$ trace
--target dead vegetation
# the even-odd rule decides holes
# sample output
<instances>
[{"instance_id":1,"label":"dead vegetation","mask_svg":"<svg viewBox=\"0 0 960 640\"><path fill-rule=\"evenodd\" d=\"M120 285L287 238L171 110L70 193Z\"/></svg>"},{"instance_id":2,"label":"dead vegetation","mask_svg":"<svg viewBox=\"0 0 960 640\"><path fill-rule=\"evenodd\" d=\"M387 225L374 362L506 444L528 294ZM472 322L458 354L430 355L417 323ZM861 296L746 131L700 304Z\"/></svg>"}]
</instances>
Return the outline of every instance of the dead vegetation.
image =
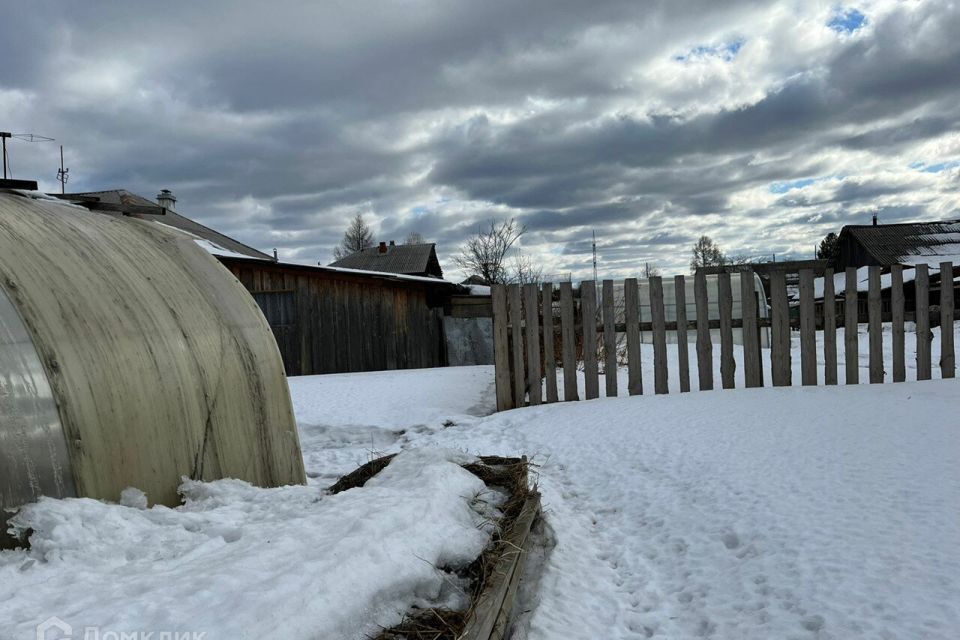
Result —
<instances>
[{"instance_id":1,"label":"dead vegetation","mask_svg":"<svg viewBox=\"0 0 960 640\"><path fill-rule=\"evenodd\" d=\"M490 587L496 566L506 551L514 552L513 545L509 542L513 528L528 499L536 495L536 487L530 485L528 473L530 465L526 458L507 458L495 456L483 456L476 462L463 465L465 469L480 478L488 487L500 489L506 493L507 499L499 508L503 516L496 524L491 540L482 554L470 564L453 572L469 584L469 608L463 612L440 608L420 609L408 614L401 623L374 636L371 640L455 640L461 637L483 592ZM371 461L339 479L330 489L333 494L361 486L387 466L394 456L388 455Z\"/></svg>"}]
</instances>

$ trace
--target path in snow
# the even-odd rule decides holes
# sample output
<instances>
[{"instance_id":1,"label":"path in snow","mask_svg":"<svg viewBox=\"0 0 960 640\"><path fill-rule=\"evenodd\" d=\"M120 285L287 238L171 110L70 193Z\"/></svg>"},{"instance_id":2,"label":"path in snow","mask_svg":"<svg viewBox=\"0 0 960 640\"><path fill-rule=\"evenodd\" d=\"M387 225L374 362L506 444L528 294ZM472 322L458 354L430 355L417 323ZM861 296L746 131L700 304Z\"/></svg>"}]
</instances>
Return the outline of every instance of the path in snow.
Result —
<instances>
[{"instance_id":1,"label":"path in snow","mask_svg":"<svg viewBox=\"0 0 960 640\"><path fill-rule=\"evenodd\" d=\"M956 381L896 385L747 390L593 401L524 409L458 423L464 409L439 410L427 426L396 440L384 450L433 445L462 448L471 453L528 454L538 463L547 519L557 544L548 553L538 592L521 607L534 607L522 632L532 638L736 637L741 638L954 638L960 625L960 555L954 542L960 538L960 470L960 434L942 418L955 414ZM404 415L401 394L392 409L386 395L375 392L383 427L401 429L424 415ZM428 374L437 386L427 402L449 403L448 385ZM310 451L314 465L324 467L325 452ZM492 372L475 367L476 382ZM451 393L464 393L450 378ZM441 428L448 417L457 425ZM475 404L468 393L460 401Z\"/></svg>"}]
</instances>

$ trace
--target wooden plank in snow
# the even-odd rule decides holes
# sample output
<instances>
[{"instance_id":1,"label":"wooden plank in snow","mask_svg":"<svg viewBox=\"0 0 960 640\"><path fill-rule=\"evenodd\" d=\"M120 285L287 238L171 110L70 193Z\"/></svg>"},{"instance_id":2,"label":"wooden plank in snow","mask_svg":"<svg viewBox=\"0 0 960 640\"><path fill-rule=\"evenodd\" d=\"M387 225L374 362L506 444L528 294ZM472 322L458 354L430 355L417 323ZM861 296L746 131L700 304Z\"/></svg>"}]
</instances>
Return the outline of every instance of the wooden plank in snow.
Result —
<instances>
[{"instance_id":1,"label":"wooden plank in snow","mask_svg":"<svg viewBox=\"0 0 960 640\"><path fill-rule=\"evenodd\" d=\"M770 272L771 304L771 365L772 381L774 386L790 386L792 378L791 357L791 341L789 311L789 304L786 286L786 272L774 270Z\"/></svg>"},{"instance_id":2,"label":"wooden plank in snow","mask_svg":"<svg viewBox=\"0 0 960 640\"><path fill-rule=\"evenodd\" d=\"M731 279L729 273L720 273L718 277L718 289L720 324L721 360L720 366L722 389L729 389L735 388L735 378L736 364L733 353L732 322L732 298Z\"/></svg>"},{"instance_id":3,"label":"wooden plank in snow","mask_svg":"<svg viewBox=\"0 0 960 640\"><path fill-rule=\"evenodd\" d=\"M526 327L525 337L527 348L527 366L528 378L527 383L530 405L538 405L542 401L540 333L538 285L534 282L523 285L524 306Z\"/></svg>"},{"instance_id":4,"label":"wooden plank in snow","mask_svg":"<svg viewBox=\"0 0 960 640\"><path fill-rule=\"evenodd\" d=\"M813 284L814 276L812 269L801 269L799 273L800 297L800 319L801 365L801 385L817 385L816 335Z\"/></svg>"},{"instance_id":5,"label":"wooden plank in snow","mask_svg":"<svg viewBox=\"0 0 960 640\"><path fill-rule=\"evenodd\" d=\"M892 265L891 270L891 309L892 331L892 374L893 382L902 382L906 379L905 356L905 302L903 284L903 265Z\"/></svg>"},{"instance_id":6,"label":"wooden plank in snow","mask_svg":"<svg viewBox=\"0 0 960 640\"><path fill-rule=\"evenodd\" d=\"M678 275L674 277L677 333L678 359L679 367L679 383L681 392L690 392L689 354L687 336L686 296L685 291L685 276Z\"/></svg>"},{"instance_id":7,"label":"wooden plank in snow","mask_svg":"<svg viewBox=\"0 0 960 640\"><path fill-rule=\"evenodd\" d=\"M495 376L496 398L498 411L513 409L513 394L510 377L510 361L506 286L501 284L496 284L491 287L491 294L493 313Z\"/></svg>"},{"instance_id":8,"label":"wooden plank in snow","mask_svg":"<svg viewBox=\"0 0 960 640\"><path fill-rule=\"evenodd\" d=\"M542 321L543 333L544 367L546 390L546 403L553 403L558 401L557 375L555 347L555 339L553 319L553 291L551 283L543 283L542 288Z\"/></svg>"},{"instance_id":9,"label":"wooden plank in snow","mask_svg":"<svg viewBox=\"0 0 960 640\"><path fill-rule=\"evenodd\" d=\"M859 314L858 309L857 278L857 269L849 266L845 271L845 312L844 351L846 384L858 384L859 380L858 325Z\"/></svg>"},{"instance_id":10,"label":"wooden plank in snow","mask_svg":"<svg viewBox=\"0 0 960 640\"><path fill-rule=\"evenodd\" d=\"M617 397L617 375L616 330L615 326L616 320L614 313L615 309L614 302L614 284L612 280L604 280L602 284L602 299L605 381L605 393L607 397Z\"/></svg>"},{"instance_id":11,"label":"wooden plank in snow","mask_svg":"<svg viewBox=\"0 0 960 640\"><path fill-rule=\"evenodd\" d=\"M643 393L641 362L641 355L639 321L639 298L638 283L636 278L627 278L624 282L625 328L627 347L628 375L628 391L630 395L639 395Z\"/></svg>"},{"instance_id":12,"label":"wooden plank in snow","mask_svg":"<svg viewBox=\"0 0 960 640\"><path fill-rule=\"evenodd\" d=\"M571 282L560 282L561 324L562 354L563 361L564 401L579 400L578 393L576 350L575 315L572 286Z\"/></svg>"},{"instance_id":13,"label":"wooden plank in snow","mask_svg":"<svg viewBox=\"0 0 960 640\"><path fill-rule=\"evenodd\" d=\"M881 300L880 277L880 266L870 266L868 270L868 323L869 345L869 378L871 384L882 383L884 378L884 368L882 348Z\"/></svg>"},{"instance_id":14,"label":"wooden plank in snow","mask_svg":"<svg viewBox=\"0 0 960 640\"><path fill-rule=\"evenodd\" d=\"M834 385L838 384L837 331L836 308L835 297L834 272L833 268L827 268L824 273L824 325L823 330L824 356L825 364L824 381L826 385Z\"/></svg>"},{"instance_id":15,"label":"wooden plank in snow","mask_svg":"<svg viewBox=\"0 0 960 640\"><path fill-rule=\"evenodd\" d=\"M585 396L587 400L599 397L599 379L597 355L597 333L596 310L597 299L595 281L583 281L580 286L581 300L581 318L584 370L584 378Z\"/></svg>"},{"instance_id":16,"label":"wooden plank in snow","mask_svg":"<svg viewBox=\"0 0 960 640\"><path fill-rule=\"evenodd\" d=\"M710 328L708 298L705 273L702 269L698 269L695 275L694 283L695 291L697 342L696 346L699 384L700 391L713 389L713 367L712 344Z\"/></svg>"},{"instance_id":17,"label":"wooden plank in snow","mask_svg":"<svg viewBox=\"0 0 960 640\"><path fill-rule=\"evenodd\" d=\"M668 394L668 375L664 305L662 279L658 276L651 276L648 280L652 323L653 327L654 363L654 385L656 394Z\"/></svg>"}]
</instances>

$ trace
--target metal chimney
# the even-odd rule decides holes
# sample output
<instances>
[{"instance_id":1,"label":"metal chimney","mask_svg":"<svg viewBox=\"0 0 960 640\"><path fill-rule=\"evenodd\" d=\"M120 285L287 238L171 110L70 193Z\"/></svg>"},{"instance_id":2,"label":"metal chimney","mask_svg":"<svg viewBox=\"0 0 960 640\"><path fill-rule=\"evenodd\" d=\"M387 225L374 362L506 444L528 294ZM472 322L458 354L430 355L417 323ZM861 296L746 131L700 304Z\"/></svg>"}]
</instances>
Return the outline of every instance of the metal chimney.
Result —
<instances>
[{"instance_id":1,"label":"metal chimney","mask_svg":"<svg viewBox=\"0 0 960 640\"><path fill-rule=\"evenodd\" d=\"M175 211L175 204L177 200L176 198L169 189L162 189L156 198L159 205L171 211Z\"/></svg>"}]
</instances>

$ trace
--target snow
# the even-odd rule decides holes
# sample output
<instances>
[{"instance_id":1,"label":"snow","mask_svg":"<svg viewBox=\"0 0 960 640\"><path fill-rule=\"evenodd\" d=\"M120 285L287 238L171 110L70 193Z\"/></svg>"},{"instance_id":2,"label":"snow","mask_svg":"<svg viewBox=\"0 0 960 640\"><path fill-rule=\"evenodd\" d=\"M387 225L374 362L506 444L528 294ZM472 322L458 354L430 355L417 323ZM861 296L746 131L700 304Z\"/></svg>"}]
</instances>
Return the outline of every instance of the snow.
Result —
<instances>
[{"instance_id":1,"label":"snow","mask_svg":"<svg viewBox=\"0 0 960 640\"><path fill-rule=\"evenodd\" d=\"M483 523L493 513L482 484L456 464L479 454L532 456L545 510L518 603L517 640L593 638L955 638L960 625L960 437L955 422L958 380L878 385L744 389L562 403L489 415L493 409L493 367L466 367L291 378L290 383L310 485L262 490L234 480L183 484L184 507L143 509L139 494L125 491L124 504L46 499L23 510L18 522L35 530L32 550L0 552L0 638L33 638L35 624L54 614L79 628L207 631L207 637L362 638L415 604L459 601L453 578L433 568L470 562L489 539ZM322 491L333 478L378 455L402 453L366 487L332 496ZM645 384L652 382L650 345L643 345ZM864 368L867 339L860 340Z\"/></svg>"},{"instance_id":2,"label":"snow","mask_svg":"<svg viewBox=\"0 0 960 640\"><path fill-rule=\"evenodd\" d=\"M381 627L396 624L410 607L441 603L463 606L461 592L451 588L452 576L434 567L460 567L476 558L490 540L486 523L494 512L480 496L487 491L484 483L458 465L473 459L461 453L433 447L404 452L363 488L327 496L311 485L261 490L237 479L205 483L185 481L181 489L187 503L182 507L141 509L87 499L44 499L23 509L14 523L33 530L31 551L0 551L0 638L35 638L35 626L53 614L73 626L76 633L89 626L99 629L99 635L140 632L206 633L206 638L364 638Z\"/></svg>"},{"instance_id":3,"label":"snow","mask_svg":"<svg viewBox=\"0 0 960 640\"><path fill-rule=\"evenodd\" d=\"M920 264L929 264L928 272L932 275L939 274L941 262L948 261L955 265L960 265L960 254L939 255L926 260L913 256L903 261L904 268L903 273L903 283L912 282L915 278L915 265ZM857 292L865 292L869 291L869 267L859 267L857 271ZM846 291L846 280L845 272L841 271L834 274L834 281L835 295L839 297ZM822 299L824 295L824 277L814 278L814 299ZM880 283L881 289L889 289L892 285L892 274L883 272L880 277Z\"/></svg>"}]
</instances>

